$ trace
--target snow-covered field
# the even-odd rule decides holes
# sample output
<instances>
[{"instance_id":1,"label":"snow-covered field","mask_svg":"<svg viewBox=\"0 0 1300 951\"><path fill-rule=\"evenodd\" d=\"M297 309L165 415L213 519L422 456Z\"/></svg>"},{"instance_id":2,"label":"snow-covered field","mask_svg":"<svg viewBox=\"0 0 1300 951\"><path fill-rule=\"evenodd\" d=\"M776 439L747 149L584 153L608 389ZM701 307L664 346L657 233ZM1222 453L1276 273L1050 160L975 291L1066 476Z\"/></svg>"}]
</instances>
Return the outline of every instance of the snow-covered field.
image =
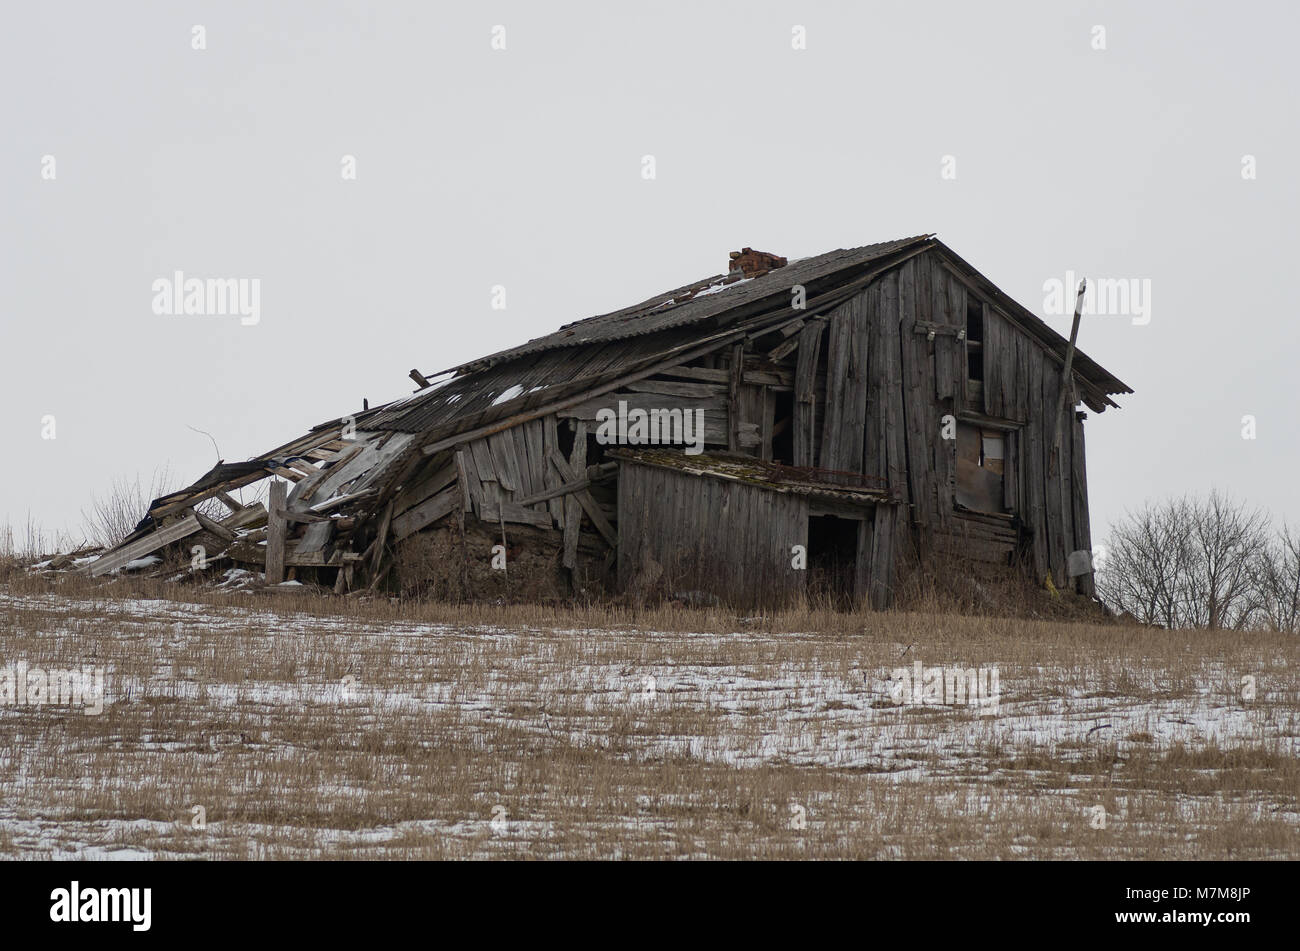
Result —
<instances>
[{"instance_id":1,"label":"snow-covered field","mask_svg":"<svg viewBox=\"0 0 1300 951\"><path fill-rule=\"evenodd\" d=\"M103 713L6 694L0 708L0 855L12 857L538 857L1163 858L1300 856L1300 691L1294 640L1280 635L1158 631L1110 626L901 614L866 615L829 633L789 632L789 620L682 615L670 626L593 626L590 614L530 621L520 608L478 613L464 623L410 608L314 602L304 595L210 594L203 602L0 590L0 669L99 669L104 677ZM984 704L927 702L897 678L917 666L995 671L997 688Z\"/></svg>"}]
</instances>

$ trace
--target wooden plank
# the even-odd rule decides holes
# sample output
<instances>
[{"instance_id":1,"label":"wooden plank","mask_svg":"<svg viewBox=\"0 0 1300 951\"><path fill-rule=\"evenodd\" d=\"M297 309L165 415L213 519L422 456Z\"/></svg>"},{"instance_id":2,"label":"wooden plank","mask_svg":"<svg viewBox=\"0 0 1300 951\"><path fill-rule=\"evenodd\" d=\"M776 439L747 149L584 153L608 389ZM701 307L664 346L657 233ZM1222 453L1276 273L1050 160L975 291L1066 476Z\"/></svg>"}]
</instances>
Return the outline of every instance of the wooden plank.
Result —
<instances>
[{"instance_id":1,"label":"wooden plank","mask_svg":"<svg viewBox=\"0 0 1300 951\"><path fill-rule=\"evenodd\" d=\"M542 420L534 420L522 425L519 430L523 435L527 450L527 467L528 471L526 481L529 486L529 494L535 494L548 488L548 474L552 471L547 464L545 451L544 424Z\"/></svg>"},{"instance_id":2,"label":"wooden plank","mask_svg":"<svg viewBox=\"0 0 1300 951\"><path fill-rule=\"evenodd\" d=\"M265 580L268 585L280 584L284 579L286 531L287 525L284 516L286 504L286 487L283 482L273 481L269 488L267 537L265 571Z\"/></svg>"},{"instance_id":3,"label":"wooden plank","mask_svg":"<svg viewBox=\"0 0 1300 951\"><path fill-rule=\"evenodd\" d=\"M192 513L199 522L203 529L228 542L234 541L238 537L235 532L215 521L196 511Z\"/></svg>"},{"instance_id":4,"label":"wooden plank","mask_svg":"<svg viewBox=\"0 0 1300 951\"><path fill-rule=\"evenodd\" d=\"M468 444L472 453L474 466L477 471L480 483L499 482L496 470L496 463L486 439L479 439Z\"/></svg>"},{"instance_id":5,"label":"wooden plank","mask_svg":"<svg viewBox=\"0 0 1300 951\"><path fill-rule=\"evenodd\" d=\"M394 508L394 501L390 500L384 508L373 544L373 554L369 569L372 575L377 575L384 558L385 547L392 520Z\"/></svg>"},{"instance_id":6,"label":"wooden plank","mask_svg":"<svg viewBox=\"0 0 1300 951\"><path fill-rule=\"evenodd\" d=\"M326 518L310 525L303 536L293 548L293 554L298 555L303 555L323 550L333 536L338 520Z\"/></svg>"},{"instance_id":7,"label":"wooden plank","mask_svg":"<svg viewBox=\"0 0 1300 951\"><path fill-rule=\"evenodd\" d=\"M264 521L267 516L266 508L259 501L245 506L239 511L219 521L221 525L230 530L249 527Z\"/></svg>"},{"instance_id":8,"label":"wooden plank","mask_svg":"<svg viewBox=\"0 0 1300 951\"><path fill-rule=\"evenodd\" d=\"M714 383L699 383L652 379L630 383L626 388L630 392L677 396L698 399L720 398L726 396L727 387Z\"/></svg>"},{"instance_id":9,"label":"wooden plank","mask_svg":"<svg viewBox=\"0 0 1300 951\"><path fill-rule=\"evenodd\" d=\"M202 527L198 519L192 515L188 515L167 526L146 535L123 547L107 553L81 569L81 572L93 578L119 568L132 561L144 557L165 546L200 531Z\"/></svg>"},{"instance_id":10,"label":"wooden plank","mask_svg":"<svg viewBox=\"0 0 1300 951\"><path fill-rule=\"evenodd\" d=\"M418 505L395 517L392 522L392 532L395 538L400 541L456 510L458 502L463 503L463 492L455 485L450 485L438 494L427 499Z\"/></svg>"},{"instance_id":11,"label":"wooden plank","mask_svg":"<svg viewBox=\"0 0 1300 951\"><path fill-rule=\"evenodd\" d=\"M444 466L432 467L414 482L402 488L394 499L394 513L398 514L439 493L457 478L458 470L454 460L450 460Z\"/></svg>"}]
</instances>

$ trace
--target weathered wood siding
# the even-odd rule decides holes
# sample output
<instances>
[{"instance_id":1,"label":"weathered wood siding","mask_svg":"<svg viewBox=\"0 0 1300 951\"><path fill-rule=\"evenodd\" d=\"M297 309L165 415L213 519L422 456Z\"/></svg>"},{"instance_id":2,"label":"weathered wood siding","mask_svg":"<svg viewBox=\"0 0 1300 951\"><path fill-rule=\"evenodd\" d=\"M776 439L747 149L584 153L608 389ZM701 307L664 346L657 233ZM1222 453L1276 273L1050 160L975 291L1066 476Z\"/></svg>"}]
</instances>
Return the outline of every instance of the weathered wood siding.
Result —
<instances>
[{"instance_id":1,"label":"weathered wood siding","mask_svg":"<svg viewBox=\"0 0 1300 951\"><path fill-rule=\"evenodd\" d=\"M620 589L667 584L669 592L701 590L730 603L778 606L794 602L805 590L806 572L791 567L792 545L807 545L808 506L804 498L738 483L676 472L665 468L623 463L619 470L618 517L618 573Z\"/></svg>"},{"instance_id":2,"label":"weathered wood siding","mask_svg":"<svg viewBox=\"0 0 1300 951\"><path fill-rule=\"evenodd\" d=\"M933 252L908 260L828 315L824 332L809 328L801 338L796 364L795 456L798 464L864 473L882 478L904 505L891 532L888 512L867 532L875 566L954 547L954 540L973 539L972 549L983 561L1015 549L1016 524L1024 534L1033 574L1040 580L1050 573L1057 585L1066 585L1066 557L1071 550L1090 548L1082 424L1072 411L1062 418L1060 455L1052 471L1051 419L1060 399L1062 360L1020 329L1008 315L986 301L967 279ZM985 519L956 521L956 441L940 438L945 415L990 419L1004 429L1008 463L1004 475L1004 503L1017 519L994 524ZM967 301L978 301L982 309L982 386L967 386ZM817 401L818 355L825 361L824 406ZM878 570L871 584L878 590L889 583Z\"/></svg>"}]
</instances>

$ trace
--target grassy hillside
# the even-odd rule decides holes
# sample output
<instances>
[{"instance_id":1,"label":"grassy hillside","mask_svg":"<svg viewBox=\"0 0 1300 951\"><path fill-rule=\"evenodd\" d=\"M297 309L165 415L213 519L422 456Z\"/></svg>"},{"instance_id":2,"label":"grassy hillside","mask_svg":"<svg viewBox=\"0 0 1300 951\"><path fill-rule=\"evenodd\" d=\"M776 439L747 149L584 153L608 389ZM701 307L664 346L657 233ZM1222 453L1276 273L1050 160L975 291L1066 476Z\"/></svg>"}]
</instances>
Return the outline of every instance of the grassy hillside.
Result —
<instances>
[{"instance_id":1,"label":"grassy hillside","mask_svg":"<svg viewBox=\"0 0 1300 951\"><path fill-rule=\"evenodd\" d=\"M1124 626L906 613L847 615L806 613L746 618L727 612L463 608L328 601L302 595L232 594L37 584L17 579L0 589L0 667L102 668L107 691L101 715L30 701L0 708L0 856L308 857L969 858L1293 858L1300 854L1300 702L1294 637L1258 633L1173 632ZM940 667L996 671L996 694L984 702L923 703L895 675Z\"/></svg>"}]
</instances>

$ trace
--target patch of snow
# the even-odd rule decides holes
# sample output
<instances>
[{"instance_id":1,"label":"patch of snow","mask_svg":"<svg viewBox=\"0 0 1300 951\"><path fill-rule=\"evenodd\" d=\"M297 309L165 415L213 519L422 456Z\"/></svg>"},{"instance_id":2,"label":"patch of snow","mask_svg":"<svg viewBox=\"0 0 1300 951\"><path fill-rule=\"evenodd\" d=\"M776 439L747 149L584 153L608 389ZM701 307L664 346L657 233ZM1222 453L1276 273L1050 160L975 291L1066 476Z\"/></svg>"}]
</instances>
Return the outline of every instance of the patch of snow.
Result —
<instances>
[{"instance_id":1,"label":"patch of snow","mask_svg":"<svg viewBox=\"0 0 1300 951\"><path fill-rule=\"evenodd\" d=\"M522 385L516 384L510 387L497 396L490 405L497 406L515 398L524 392Z\"/></svg>"},{"instance_id":2,"label":"patch of snow","mask_svg":"<svg viewBox=\"0 0 1300 951\"><path fill-rule=\"evenodd\" d=\"M123 565L120 570L129 571L134 571L149 567L161 563L162 559L155 555L150 555L130 561Z\"/></svg>"},{"instance_id":3,"label":"patch of snow","mask_svg":"<svg viewBox=\"0 0 1300 951\"><path fill-rule=\"evenodd\" d=\"M715 294L741 285L750 282L754 278L743 278L738 280L727 283L718 283L710 286L695 293L694 298Z\"/></svg>"}]
</instances>

